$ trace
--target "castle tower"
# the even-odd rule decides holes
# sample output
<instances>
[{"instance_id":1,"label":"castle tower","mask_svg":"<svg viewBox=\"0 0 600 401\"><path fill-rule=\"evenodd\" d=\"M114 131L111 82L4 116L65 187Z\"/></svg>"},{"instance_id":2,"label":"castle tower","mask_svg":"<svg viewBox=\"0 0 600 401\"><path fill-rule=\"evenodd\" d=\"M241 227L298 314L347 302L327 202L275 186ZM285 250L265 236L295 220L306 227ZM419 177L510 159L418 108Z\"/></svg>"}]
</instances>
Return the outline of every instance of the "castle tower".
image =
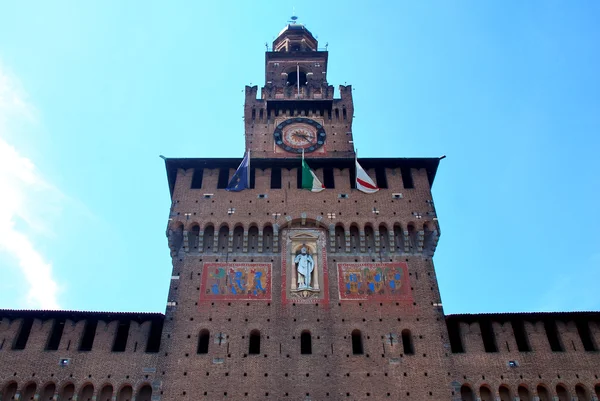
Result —
<instances>
[{"instance_id":1,"label":"castle tower","mask_svg":"<svg viewBox=\"0 0 600 401\"><path fill-rule=\"evenodd\" d=\"M439 367L446 365L445 326L432 260L439 235L439 231L430 191L439 159L358 159L380 191L366 194L355 188L355 165L352 128L353 104L351 86L340 86L337 99L327 77L328 55L304 24L287 25L273 42L272 51L266 51L265 83L259 96L257 87L246 87L245 114L246 150L251 153L250 188L235 193L225 189L241 159L166 159L166 164L173 204L167 233L173 259L173 272L163 338L167 353L164 392L179 400L216 399L254 400L313 399L401 399L411 392L417 400L435 392L434 399L451 398L445 369L431 370L432 364ZM302 188L302 153L326 189L316 193Z\"/></svg>"}]
</instances>

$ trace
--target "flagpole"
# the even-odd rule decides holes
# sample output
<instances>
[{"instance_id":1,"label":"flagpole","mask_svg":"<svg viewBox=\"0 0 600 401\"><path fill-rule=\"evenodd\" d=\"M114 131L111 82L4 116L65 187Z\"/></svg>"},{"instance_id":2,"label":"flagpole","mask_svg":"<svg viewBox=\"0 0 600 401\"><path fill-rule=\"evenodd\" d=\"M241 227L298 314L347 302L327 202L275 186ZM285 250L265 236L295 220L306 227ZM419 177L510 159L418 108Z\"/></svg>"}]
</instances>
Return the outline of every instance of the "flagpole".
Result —
<instances>
[{"instance_id":1,"label":"flagpole","mask_svg":"<svg viewBox=\"0 0 600 401\"><path fill-rule=\"evenodd\" d=\"M248 165L247 182L247 187L250 188L250 176L251 172L250 165L250 152L248 149Z\"/></svg>"},{"instance_id":2,"label":"flagpole","mask_svg":"<svg viewBox=\"0 0 600 401\"><path fill-rule=\"evenodd\" d=\"M297 62L297 98L300 98L300 82L299 69L299 65Z\"/></svg>"},{"instance_id":3,"label":"flagpole","mask_svg":"<svg viewBox=\"0 0 600 401\"><path fill-rule=\"evenodd\" d=\"M355 151L355 188L357 188L358 176L358 168L357 157L358 149L353 150Z\"/></svg>"}]
</instances>

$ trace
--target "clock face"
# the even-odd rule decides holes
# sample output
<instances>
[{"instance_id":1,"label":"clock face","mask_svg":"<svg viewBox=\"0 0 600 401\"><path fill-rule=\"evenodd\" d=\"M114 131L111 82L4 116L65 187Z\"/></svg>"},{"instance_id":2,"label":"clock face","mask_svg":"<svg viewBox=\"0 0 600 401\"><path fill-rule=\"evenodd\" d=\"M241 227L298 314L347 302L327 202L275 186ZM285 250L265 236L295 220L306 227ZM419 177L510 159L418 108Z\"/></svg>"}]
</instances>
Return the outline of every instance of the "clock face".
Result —
<instances>
[{"instance_id":1,"label":"clock face","mask_svg":"<svg viewBox=\"0 0 600 401\"><path fill-rule=\"evenodd\" d=\"M323 126L312 119L298 117L285 120L277 125L274 131L274 139L276 144L283 149L289 152L296 153L302 153L302 151L309 153L321 148L325 142L326 134Z\"/></svg>"}]
</instances>

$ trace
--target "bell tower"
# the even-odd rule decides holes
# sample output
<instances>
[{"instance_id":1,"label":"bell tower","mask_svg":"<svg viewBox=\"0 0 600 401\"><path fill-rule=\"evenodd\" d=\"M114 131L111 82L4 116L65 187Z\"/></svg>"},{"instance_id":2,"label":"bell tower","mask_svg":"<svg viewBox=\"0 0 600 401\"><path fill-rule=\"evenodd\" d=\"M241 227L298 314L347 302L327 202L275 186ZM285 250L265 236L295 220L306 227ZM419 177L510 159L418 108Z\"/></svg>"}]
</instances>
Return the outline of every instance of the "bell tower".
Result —
<instances>
[{"instance_id":1,"label":"bell tower","mask_svg":"<svg viewBox=\"0 0 600 401\"><path fill-rule=\"evenodd\" d=\"M304 152L307 157L352 157L354 152L352 134L353 103L351 86L339 86L340 98L334 98L334 87L327 82L328 50L318 48L318 41L306 27L294 21L281 31L266 54L265 61L265 83L261 90L260 98L257 98L258 86L246 86L245 109L244 117L245 123L246 150L251 151L254 158L289 157L296 157Z\"/></svg>"}]
</instances>

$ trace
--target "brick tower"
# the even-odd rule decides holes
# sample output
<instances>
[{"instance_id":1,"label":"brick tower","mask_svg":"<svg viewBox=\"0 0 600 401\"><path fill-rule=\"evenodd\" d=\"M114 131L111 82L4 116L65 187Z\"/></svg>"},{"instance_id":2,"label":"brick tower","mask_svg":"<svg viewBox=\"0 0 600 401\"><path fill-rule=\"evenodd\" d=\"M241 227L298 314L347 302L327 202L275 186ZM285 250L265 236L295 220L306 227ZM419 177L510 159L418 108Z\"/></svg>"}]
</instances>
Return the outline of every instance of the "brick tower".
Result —
<instances>
[{"instance_id":1,"label":"brick tower","mask_svg":"<svg viewBox=\"0 0 600 401\"><path fill-rule=\"evenodd\" d=\"M446 330L432 260L439 233L430 190L438 166L439 158L358 159L380 191L366 194L355 188L355 165L352 128L353 106L351 86L340 86L338 99L327 79L328 54L303 24L286 25L266 53L265 83L258 97L258 87L246 87L245 116L246 150L250 152L250 188L236 193L224 190L241 159L166 159L172 203L168 234L174 264L163 338L168 354L165 364L164 392L172 395L167 399L310 400L400 399L411 393L416 400L433 394L447 399L451 397L444 367ZM302 188L301 154L326 189L317 193Z\"/></svg>"}]
</instances>

